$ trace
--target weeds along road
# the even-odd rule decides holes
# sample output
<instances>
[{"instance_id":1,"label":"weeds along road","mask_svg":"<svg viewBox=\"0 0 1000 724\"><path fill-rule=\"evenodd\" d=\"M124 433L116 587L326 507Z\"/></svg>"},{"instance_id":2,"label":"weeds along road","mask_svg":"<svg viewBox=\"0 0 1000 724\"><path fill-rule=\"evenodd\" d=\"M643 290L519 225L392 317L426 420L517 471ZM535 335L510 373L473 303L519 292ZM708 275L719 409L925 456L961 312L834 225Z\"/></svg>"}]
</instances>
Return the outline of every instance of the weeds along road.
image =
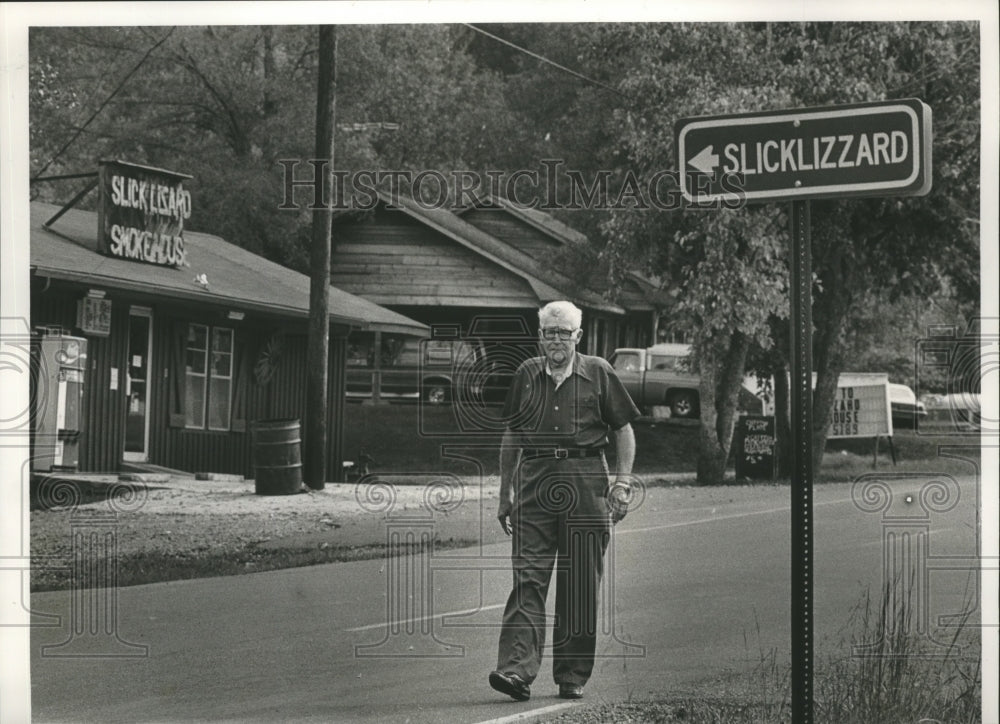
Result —
<instances>
[{"instance_id":1,"label":"weeds along road","mask_svg":"<svg viewBox=\"0 0 1000 724\"><path fill-rule=\"evenodd\" d=\"M56 622L42 614L59 614L58 625L32 629L32 688L34 721L262 721L481 722L537 710L558 713L594 702L720 688L720 678L734 676L726 686L757 694L760 686L747 676L762 652L775 648L781 664L789 659L789 490L786 486L718 488L654 488L618 528L608 558L603 626L595 674L581 703L558 700L547 657L530 701L516 703L489 689L485 676L494 667L499 618L510 580L507 542L396 559L335 564L231 577L156 584L72 596L67 591L34 594L31 599L38 624ZM830 484L815 488L815 617L817 657L844 644L849 616L868 586L876 599L880 585L898 569L915 566L914 589L921 603L915 620L931 641L948 637L940 618L964 610L969 567L975 566L977 495L975 479L934 476L896 479L885 473L865 488ZM149 647L144 656L123 659L115 654L141 652L130 645ZM486 525L493 525L492 509L485 511Z\"/></svg>"}]
</instances>

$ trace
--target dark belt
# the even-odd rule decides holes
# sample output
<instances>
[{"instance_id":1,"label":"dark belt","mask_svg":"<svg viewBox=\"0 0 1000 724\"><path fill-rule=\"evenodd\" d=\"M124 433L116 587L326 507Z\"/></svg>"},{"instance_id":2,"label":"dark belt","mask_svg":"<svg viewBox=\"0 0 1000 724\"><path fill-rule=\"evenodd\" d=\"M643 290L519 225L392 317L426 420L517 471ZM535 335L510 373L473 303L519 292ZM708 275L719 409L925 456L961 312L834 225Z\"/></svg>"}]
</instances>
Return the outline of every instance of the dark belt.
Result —
<instances>
[{"instance_id":1,"label":"dark belt","mask_svg":"<svg viewBox=\"0 0 1000 724\"><path fill-rule=\"evenodd\" d=\"M548 448L523 448L522 453L525 457L538 458L552 458L559 459L576 458L599 457L604 453L604 447L588 448L568 448L550 447Z\"/></svg>"}]
</instances>

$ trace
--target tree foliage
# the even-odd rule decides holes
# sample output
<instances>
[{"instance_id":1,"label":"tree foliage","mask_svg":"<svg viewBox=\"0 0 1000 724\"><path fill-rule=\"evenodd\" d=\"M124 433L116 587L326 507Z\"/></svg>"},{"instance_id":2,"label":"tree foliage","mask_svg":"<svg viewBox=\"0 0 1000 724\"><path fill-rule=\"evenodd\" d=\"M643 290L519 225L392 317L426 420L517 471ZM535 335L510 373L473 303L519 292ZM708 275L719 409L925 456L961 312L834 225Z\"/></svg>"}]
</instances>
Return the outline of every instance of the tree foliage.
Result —
<instances>
[{"instance_id":1,"label":"tree foliage","mask_svg":"<svg viewBox=\"0 0 1000 724\"><path fill-rule=\"evenodd\" d=\"M636 102L618 111L633 162L647 174L669 167L673 157L672 124L678 117L840 104L918 96L935 110L934 192L926 198L885 198L813 202L812 229L814 264L814 368L818 372L813 437L817 463L825 444L827 418L840 372L844 369L845 332L860 313L873 289L886 289L892 298L938 293L945 278L969 301L978 295L978 106L978 41L976 25L960 23L766 23L758 24L627 26L616 30L638 61L620 84ZM718 216L664 212L641 215L615 213L605 226L614 250L607 257L617 264L637 255L652 259L675 280L707 275L702 284L686 282L683 307L709 308L722 295L747 304L746 291L716 282L724 271L703 266L714 251L720 223ZM735 333L728 337L703 319L692 319L701 356L701 372L716 393L706 390L718 416L702 415L703 456L714 456L714 466L704 459L700 469L717 472L728 451L729 435L717 422L727 418L731 398L721 393L732 376L720 362L737 360L748 333L769 346L766 329L775 330L775 321L734 317ZM744 251L755 250L771 236L784 237L783 209L774 208L776 224L744 230ZM698 250L686 249L675 242L677 228L691 228L706 241ZM765 287L776 281L771 272L749 278ZM736 250L725 258L737 269L745 261ZM775 268L787 264L786 254L774 255ZM781 320L782 308L767 309ZM740 212L753 217L758 209Z\"/></svg>"},{"instance_id":2,"label":"tree foliage","mask_svg":"<svg viewBox=\"0 0 1000 724\"><path fill-rule=\"evenodd\" d=\"M279 159L311 159L314 145L317 36L314 27L242 27L138 28L33 28L30 40L32 87L30 97L33 173L47 166L46 175L94 170L99 159L118 158L189 173L194 177L188 184L197 200L190 226L219 234L260 254L302 270L307 260L303 245L308 237L308 212L279 211L283 189ZM346 26L340 33L338 61L338 133L334 163L337 170L486 168L496 156L509 152L510 129L518 125L504 105L498 75L478 68L467 54L453 52L454 37L447 26ZM57 184L36 184L38 198L63 201L72 193ZM400 130L352 130L355 123L397 123ZM58 153L102 104L107 104L68 149ZM116 88L138 65L138 69L116 93Z\"/></svg>"},{"instance_id":3,"label":"tree foliage","mask_svg":"<svg viewBox=\"0 0 1000 724\"><path fill-rule=\"evenodd\" d=\"M815 25L787 35L782 46L810 60L797 63L784 82L797 89L805 105L838 103L837 88L851 100L877 100L917 96L934 111L933 190L927 197L854 199L813 203L814 271L819 282L814 292L814 365L817 375L813 437L814 465L818 468L826 438L827 416L821 412L831 408L840 372L846 368L847 334L868 311L867 304L874 290L884 290L890 301L908 297L928 298L950 285L967 305L978 299L979 135L979 46L976 26L964 23L895 23L876 26L878 33L867 25Z\"/></svg>"}]
</instances>

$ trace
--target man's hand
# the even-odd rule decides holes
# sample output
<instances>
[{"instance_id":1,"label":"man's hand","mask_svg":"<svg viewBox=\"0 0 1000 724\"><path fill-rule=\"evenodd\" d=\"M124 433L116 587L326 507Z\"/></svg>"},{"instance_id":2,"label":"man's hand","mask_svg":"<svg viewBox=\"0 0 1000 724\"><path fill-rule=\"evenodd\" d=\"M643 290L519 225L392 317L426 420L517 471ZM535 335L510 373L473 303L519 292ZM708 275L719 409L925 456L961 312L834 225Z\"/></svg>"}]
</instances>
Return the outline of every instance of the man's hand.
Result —
<instances>
[{"instance_id":1,"label":"man's hand","mask_svg":"<svg viewBox=\"0 0 1000 724\"><path fill-rule=\"evenodd\" d=\"M510 515L512 508L512 500L501 495L501 498L499 503L497 517L503 530L507 536L511 535Z\"/></svg>"},{"instance_id":2,"label":"man's hand","mask_svg":"<svg viewBox=\"0 0 1000 724\"><path fill-rule=\"evenodd\" d=\"M510 519L514 498L514 483L520 457L520 448L515 445L513 433L507 428L502 436L500 455L500 480L499 499L497 517L505 534L510 536L512 532Z\"/></svg>"},{"instance_id":3,"label":"man's hand","mask_svg":"<svg viewBox=\"0 0 1000 724\"><path fill-rule=\"evenodd\" d=\"M634 433L629 423L614 431L616 450L616 471L615 482L607 493L606 497L613 524L619 522L626 516L633 494L629 479L635 456L635 442Z\"/></svg>"},{"instance_id":4,"label":"man's hand","mask_svg":"<svg viewBox=\"0 0 1000 724\"><path fill-rule=\"evenodd\" d=\"M609 490L607 494L607 502L613 525L616 524L625 518L628 511L628 507L632 497L632 491L630 486L626 483L616 482Z\"/></svg>"}]
</instances>

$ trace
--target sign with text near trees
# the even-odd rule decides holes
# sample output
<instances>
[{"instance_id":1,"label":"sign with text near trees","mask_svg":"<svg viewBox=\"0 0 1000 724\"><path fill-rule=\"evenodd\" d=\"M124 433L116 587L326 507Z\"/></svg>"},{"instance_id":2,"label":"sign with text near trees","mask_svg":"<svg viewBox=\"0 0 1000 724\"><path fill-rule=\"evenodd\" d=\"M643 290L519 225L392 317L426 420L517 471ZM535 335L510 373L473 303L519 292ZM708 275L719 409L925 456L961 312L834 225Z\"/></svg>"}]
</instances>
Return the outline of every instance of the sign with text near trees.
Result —
<instances>
[{"instance_id":1,"label":"sign with text near trees","mask_svg":"<svg viewBox=\"0 0 1000 724\"><path fill-rule=\"evenodd\" d=\"M102 161L99 170L98 244L101 252L110 256L169 266L183 266L186 261L183 233L184 220L191 216L191 194L183 188L183 181L192 177L170 171L119 161Z\"/></svg>"},{"instance_id":2,"label":"sign with text near trees","mask_svg":"<svg viewBox=\"0 0 1000 724\"><path fill-rule=\"evenodd\" d=\"M735 432L735 443L733 447L736 456L735 465L737 478L760 479L774 479L776 470L776 452L777 440L774 416L745 415L739 418Z\"/></svg>"},{"instance_id":3,"label":"sign with text near trees","mask_svg":"<svg viewBox=\"0 0 1000 724\"><path fill-rule=\"evenodd\" d=\"M873 438L881 436L892 436L893 432L892 425L888 375L880 373L845 373L840 375L832 409L830 413L830 423L828 439L845 438Z\"/></svg>"},{"instance_id":4,"label":"sign with text near trees","mask_svg":"<svg viewBox=\"0 0 1000 724\"><path fill-rule=\"evenodd\" d=\"M684 198L693 203L739 203L853 196L924 195L931 189L931 109L919 99L908 99L889 102L682 119L675 124L675 145Z\"/></svg>"}]
</instances>

